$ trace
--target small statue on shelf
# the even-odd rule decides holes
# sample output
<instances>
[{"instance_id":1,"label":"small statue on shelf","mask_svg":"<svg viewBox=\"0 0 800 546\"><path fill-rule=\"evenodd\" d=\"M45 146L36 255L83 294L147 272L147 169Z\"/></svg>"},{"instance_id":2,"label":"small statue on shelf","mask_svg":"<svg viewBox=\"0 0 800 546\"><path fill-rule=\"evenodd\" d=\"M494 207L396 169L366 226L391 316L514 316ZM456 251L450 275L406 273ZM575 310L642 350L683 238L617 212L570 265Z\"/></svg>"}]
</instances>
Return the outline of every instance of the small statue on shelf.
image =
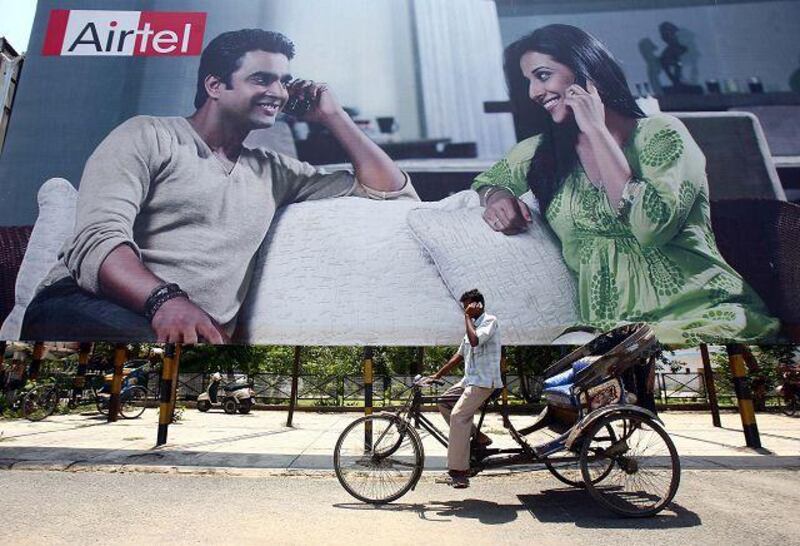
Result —
<instances>
[{"instance_id":1,"label":"small statue on shelf","mask_svg":"<svg viewBox=\"0 0 800 546\"><path fill-rule=\"evenodd\" d=\"M682 44L679 38L679 28L674 24L670 22L663 22L659 27L660 34L662 39L666 44L659 57L661 67L672 84L671 86L662 86L662 89L665 94L703 94L702 87L693 84L687 83L683 80L683 58L688 54L695 56L697 52L692 52L687 45Z\"/></svg>"}]
</instances>

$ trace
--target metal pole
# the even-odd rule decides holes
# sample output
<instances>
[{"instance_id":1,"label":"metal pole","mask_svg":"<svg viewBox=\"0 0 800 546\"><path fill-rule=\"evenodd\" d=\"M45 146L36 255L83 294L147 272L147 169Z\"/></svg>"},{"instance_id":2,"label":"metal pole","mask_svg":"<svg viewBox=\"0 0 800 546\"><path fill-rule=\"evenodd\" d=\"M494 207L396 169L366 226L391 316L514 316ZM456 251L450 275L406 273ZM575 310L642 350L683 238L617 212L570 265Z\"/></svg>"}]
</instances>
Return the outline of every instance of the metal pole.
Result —
<instances>
[{"instance_id":1,"label":"metal pole","mask_svg":"<svg viewBox=\"0 0 800 546\"><path fill-rule=\"evenodd\" d=\"M76 376L73 385L73 397L76 401L81 396L85 387L86 371L92 346L91 343L80 343L79 347L78 364Z\"/></svg>"},{"instance_id":2,"label":"metal pole","mask_svg":"<svg viewBox=\"0 0 800 546\"><path fill-rule=\"evenodd\" d=\"M760 437L758 431L750 386L746 376L746 371L744 357L744 346L737 344L726 345L733 378L734 387L738 401L739 412L741 417L747 447L757 448L761 447Z\"/></svg>"},{"instance_id":3,"label":"metal pole","mask_svg":"<svg viewBox=\"0 0 800 546\"><path fill-rule=\"evenodd\" d=\"M416 357L413 363L413 369L411 375L414 376L418 374L423 374L424 368L425 347L417 347L416 352Z\"/></svg>"},{"instance_id":4,"label":"metal pole","mask_svg":"<svg viewBox=\"0 0 800 546\"><path fill-rule=\"evenodd\" d=\"M32 381L37 380L39 376L41 365L45 350L44 343L40 341L34 343L33 354L28 373L28 378Z\"/></svg>"},{"instance_id":5,"label":"metal pole","mask_svg":"<svg viewBox=\"0 0 800 546\"><path fill-rule=\"evenodd\" d=\"M365 347L363 354L364 393L364 410L365 416L370 416L373 412L373 381L374 377L373 370L373 347ZM372 422L368 420L365 424L365 452L372 452Z\"/></svg>"},{"instance_id":6,"label":"metal pole","mask_svg":"<svg viewBox=\"0 0 800 546\"><path fill-rule=\"evenodd\" d=\"M114 354L114 369L111 387L111 394L109 404L108 422L116 422L118 418L120 403L120 393L122 384L124 363L127 361L127 347L123 344L116 344Z\"/></svg>"},{"instance_id":7,"label":"metal pole","mask_svg":"<svg viewBox=\"0 0 800 546\"><path fill-rule=\"evenodd\" d=\"M159 409L159 421L156 446L164 445L167 442L168 428L172 420L171 401L173 390L173 372L176 362L176 345L173 343L168 343L165 347L162 364L162 370L159 391L160 402Z\"/></svg>"},{"instance_id":8,"label":"metal pole","mask_svg":"<svg viewBox=\"0 0 800 546\"><path fill-rule=\"evenodd\" d=\"M298 390L298 381L300 365L301 351L301 346L295 346L294 351L294 357L292 371L289 407L286 427L293 427L293 416L295 407L297 402Z\"/></svg>"},{"instance_id":9,"label":"metal pole","mask_svg":"<svg viewBox=\"0 0 800 546\"><path fill-rule=\"evenodd\" d=\"M750 383L754 406L754 411L764 411L766 402L765 381L763 377L763 373L754 355L747 346L743 346L743 356L747 371L751 379Z\"/></svg>"},{"instance_id":10,"label":"metal pole","mask_svg":"<svg viewBox=\"0 0 800 546\"><path fill-rule=\"evenodd\" d=\"M700 347L701 356L703 364L703 370L707 397L712 415L713 426L717 427L721 427L721 421L713 371L711 367L709 354L707 344L703 343Z\"/></svg>"},{"instance_id":11,"label":"metal pole","mask_svg":"<svg viewBox=\"0 0 800 546\"><path fill-rule=\"evenodd\" d=\"M179 369L182 344L176 342L175 347L172 381L172 389L170 395L170 422L174 422L174 417L177 398L177 391L179 380Z\"/></svg>"},{"instance_id":12,"label":"metal pole","mask_svg":"<svg viewBox=\"0 0 800 546\"><path fill-rule=\"evenodd\" d=\"M509 428L508 411L507 413L508 403L508 390L506 385L507 377L507 369L506 346L501 346L501 357L500 364L501 376L503 381L502 394L502 403L503 409L502 413L503 417L503 424L505 428Z\"/></svg>"}]
</instances>

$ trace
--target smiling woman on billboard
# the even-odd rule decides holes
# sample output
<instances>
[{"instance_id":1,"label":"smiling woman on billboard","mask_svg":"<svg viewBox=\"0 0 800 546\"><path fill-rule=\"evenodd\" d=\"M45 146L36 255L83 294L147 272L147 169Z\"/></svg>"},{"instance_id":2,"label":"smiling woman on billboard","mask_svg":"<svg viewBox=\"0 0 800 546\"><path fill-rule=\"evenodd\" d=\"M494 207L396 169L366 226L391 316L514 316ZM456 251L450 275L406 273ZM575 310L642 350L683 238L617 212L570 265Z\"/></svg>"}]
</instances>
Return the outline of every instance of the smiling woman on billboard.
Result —
<instances>
[{"instance_id":1,"label":"smiling woman on billboard","mask_svg":"<svg viewBox=\"0 0 800 546\"><path fill-rule=\"evenodd\" d=\"M581 324L606 329L619 322L652 322L660 338L678 342L766 340L778 332L779 322L768 315L763 302L719 254L711 227L704 155L679 119L662 113L648 117L637 106L622 70L602 43L576 27L556 24L541 28L508 46L505 53L505 67L512 101L531 101L549 114L550 126L542 133L518 143L505 158L477 178L473 186L483 194L484 220L495 230L510 235L526 230L531 215L518 196L531 189L547 222L561 241L564 260L577 276Z\"/></svg>"}]
</instances>

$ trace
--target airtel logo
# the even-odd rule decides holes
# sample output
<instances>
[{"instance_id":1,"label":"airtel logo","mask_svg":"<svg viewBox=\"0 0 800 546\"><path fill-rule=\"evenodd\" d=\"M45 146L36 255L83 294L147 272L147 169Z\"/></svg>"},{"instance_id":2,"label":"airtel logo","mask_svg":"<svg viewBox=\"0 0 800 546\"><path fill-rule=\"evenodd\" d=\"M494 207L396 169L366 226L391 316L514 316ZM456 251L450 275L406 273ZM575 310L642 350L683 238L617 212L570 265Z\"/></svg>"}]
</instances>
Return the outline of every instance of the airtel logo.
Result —
<instances>
[{"instance_id":1,"label":"airtel logo","mask_svg":"<svg viewBox=\"0 0 800 546\"><path fill-rule=\"evenodd\" d=\"M83 10L51 10L42 54L48 56L56 55L63 56L188 56L201 54L206 15L202 12L154 12Z\"/></svg>"}]
</instances>

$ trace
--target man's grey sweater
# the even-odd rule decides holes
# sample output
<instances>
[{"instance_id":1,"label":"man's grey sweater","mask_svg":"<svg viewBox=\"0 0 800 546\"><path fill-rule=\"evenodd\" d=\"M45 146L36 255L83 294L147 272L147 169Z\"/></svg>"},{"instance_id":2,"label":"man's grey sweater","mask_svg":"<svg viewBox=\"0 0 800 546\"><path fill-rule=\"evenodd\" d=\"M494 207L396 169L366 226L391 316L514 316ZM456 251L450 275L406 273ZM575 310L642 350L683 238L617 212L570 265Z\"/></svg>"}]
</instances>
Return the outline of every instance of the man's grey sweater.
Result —
<instances>
[{"instance_id":1,"label":"man's grey sweater","mask_svg":"<svg viewBox=\"0 0 800 546\"><path fill-rule=\"evenodd\" d=\"M84 290L102 295L98 280L100 268L107 255L120 244L126 244L135 250L147 268L164 281L178 283L191 299L229 332L234 328L236 316L248 290L253 259L272 221L276 208L298 201L354 195L379 199L398 198L418 199L409 181L397 192L379 192L359 184L351 173L345 171L329 173L287 156L263 149L243 149L230 173L185 118L139 116L126 121L109 134L88 160L80 183L74 235L62 248L59 263L42 284L46 286L70 274Z\"/></svg>"}]
</instances>

